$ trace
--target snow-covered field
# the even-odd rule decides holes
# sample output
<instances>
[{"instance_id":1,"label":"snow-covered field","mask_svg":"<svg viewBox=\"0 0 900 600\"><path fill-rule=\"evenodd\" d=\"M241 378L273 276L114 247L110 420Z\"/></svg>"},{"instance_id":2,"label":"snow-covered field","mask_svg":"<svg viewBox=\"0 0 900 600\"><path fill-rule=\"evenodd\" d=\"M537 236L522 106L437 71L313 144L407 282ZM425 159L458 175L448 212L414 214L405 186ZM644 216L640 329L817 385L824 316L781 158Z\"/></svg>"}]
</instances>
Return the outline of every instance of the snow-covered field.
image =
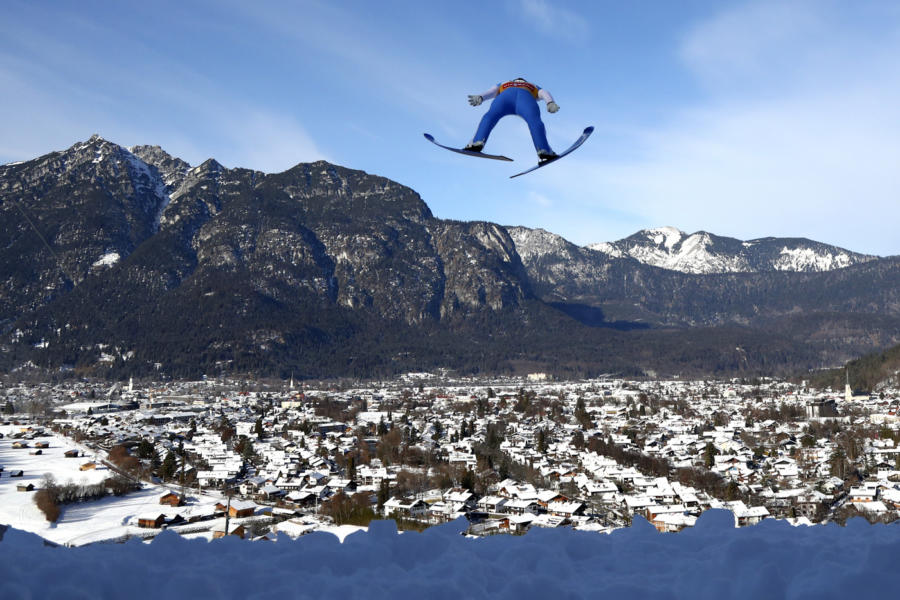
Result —
<instances>
[{"instance_id":1,"label":"snow-covered field","mask_svg":"<svg viewBox=\"0 0 900 600\"><path fill-rule=\"evenodd\" d=\"M0 523L37 534L50 541L65 545L81 545L97 541L120 538L130 535L146 535L149 531L129 524L137 515L166 513L175 510L159 504L159 498L169 490L161 486L146 485L140 490L121 497L112 496L83 503L64 505L58 523L50 524L33 502L34 492L17 491L17 485L31 483L39 490L45 474L51 474L59 485L69 482L91 484L100 482L113 474L101 464L101 457L93 455L66 439L55 434L30 440L20 440L28 443L28 448L18 449L12 447L15 441L9 435L20 430L18 426L0 425L0 432L5 435L0 441L0 465L5 469L0 475ZM33 454L36 442L49 442L50 448L42 449L40 455ZM76 458L66 458L64 452L77 448L83 455ZM81 471L79 466L92 461L97 465L96 469ZM23 471L22 477L11 477L11 473L17 470ZM215 498L207 498L205 502L215 504Z\"/></svg>"},{"instance_id":2,"label":"snow-covered field","mask_svg":"<svg viewBox=\"0 0 900 600\"><path fill-rule=\"evenodd\" d=\"M164 486L145 483L142 489L120 497L111 496L82 503L63 505L59 522L50 524L34 502L34 492L22 492L17 489L20 484L33 484L36 490L41 488L45 474L52 475L57 483L93 484L113 475L101 462L102 456L96 456L86 448L48 431L48 436L27 440L28 448L12 448L15 441L9 435L22 429L18 426L0 425L0 465L5 469L0 475L0 524L34 533L54 543L67 546L80 546L97 542L122 540L128 537L147 538L158 534L159 530L136 527L137 516L176 515L188 516L192 511L209 512L221 498L215 493L197 494L195 490L188 494L190 506L175 508L159 504L159 498L170 490ZM290 535L296 537L314 529L332 534L340 541L362 528L351 526L335 526L316 522L309 526L292 529L289 522L282 527ZM211 529L224 523L224 519L213 519L194 524L173 527L192 539L211 539ZM49 442L50 448L41 449L41 455L33 454L36 442ZM77 458L66 458L64 452L77 448L81 455ZM81 472L80 466L93 461L98 468ZM17 470L23 471L22 477L10 477ZM234 524L243 521L235 518Z\"/></svg>"}]
</instances>

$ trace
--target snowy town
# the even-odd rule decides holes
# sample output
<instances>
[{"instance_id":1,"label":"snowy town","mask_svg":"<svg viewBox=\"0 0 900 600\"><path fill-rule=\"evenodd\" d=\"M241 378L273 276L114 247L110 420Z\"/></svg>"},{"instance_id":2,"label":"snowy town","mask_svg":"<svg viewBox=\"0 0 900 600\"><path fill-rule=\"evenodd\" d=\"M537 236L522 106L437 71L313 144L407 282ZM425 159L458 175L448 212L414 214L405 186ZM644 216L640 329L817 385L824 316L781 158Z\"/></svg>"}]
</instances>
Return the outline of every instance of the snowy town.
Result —
<instances>
[{"instance_id":1,"label":"snowy town","mask_svg":"<svg viewBox=\"0 0 900 600\"><path fill-rule=\"evenodd\" d=\"M899 390L887 388L867 396L769 379L716 381L629 381L610 377L576 382L554 382L541 373L518 379L463 379L420 373L385 382L298 383L213 380L195 382L16 384L0 391L0 523L33 532L56 544L72 545L153 537L163 530L174 530L187 537L269 539L323 530L343 536L366 527L372 519L395 519L400 530L419 530L455 519L467 519L467 536L520 535L535 527L609 532L644 518L662 533L692 527L702 512L711 508L730 509L739 528L768 519L785 519L798 526L863 518L871 522L891 522L900 515Z\"/></svg>"}]
</instances>

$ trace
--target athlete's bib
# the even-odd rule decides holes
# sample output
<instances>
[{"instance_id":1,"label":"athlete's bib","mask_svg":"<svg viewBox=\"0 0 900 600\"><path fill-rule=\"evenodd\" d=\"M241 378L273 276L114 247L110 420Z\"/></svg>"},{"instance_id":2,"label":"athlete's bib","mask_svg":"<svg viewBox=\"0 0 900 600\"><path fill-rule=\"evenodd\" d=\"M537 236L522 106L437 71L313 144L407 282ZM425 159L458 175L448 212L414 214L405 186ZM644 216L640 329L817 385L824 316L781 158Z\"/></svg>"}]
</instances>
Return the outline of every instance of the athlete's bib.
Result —
<instances>
[{"instance_id":1,"label":"athlete's bib","mask_svg":"<svg viewBox=\"0 0 900 600\"><path fill-rule=\"evenodd\" d=\"M498 95L504 91L511 88L517 88L524 89L530 93L536 100L538 97L539 88L535 85L526 81L508 81L499 85L499 90Z\"/></svg>"}]
</instances>

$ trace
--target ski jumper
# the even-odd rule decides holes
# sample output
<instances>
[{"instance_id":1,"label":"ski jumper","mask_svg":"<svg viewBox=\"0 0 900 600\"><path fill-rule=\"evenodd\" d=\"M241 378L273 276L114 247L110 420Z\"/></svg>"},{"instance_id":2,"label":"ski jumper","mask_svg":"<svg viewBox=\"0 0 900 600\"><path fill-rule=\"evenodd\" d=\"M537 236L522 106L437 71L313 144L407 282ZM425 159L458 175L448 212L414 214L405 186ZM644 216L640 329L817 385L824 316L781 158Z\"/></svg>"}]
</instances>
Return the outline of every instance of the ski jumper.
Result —
<instances>
[{"instance_id":1,"label":"ski jumper","mask_svg":"<svg viewBox=\"0 0 900 600\"><path fill-rule=\"evenodd\" d=\"M538 99L543 100L548 104L554 101L550 93L536 85L520 79L499 84L481 95L484 100L494 98L487 113L483 116L472 142L485 143L494 127L502 117L515 114L523 118L528 125L535 149L539 153L552 151L546 137L545 127L541 119Z\"/></svg>"}]
</instances>

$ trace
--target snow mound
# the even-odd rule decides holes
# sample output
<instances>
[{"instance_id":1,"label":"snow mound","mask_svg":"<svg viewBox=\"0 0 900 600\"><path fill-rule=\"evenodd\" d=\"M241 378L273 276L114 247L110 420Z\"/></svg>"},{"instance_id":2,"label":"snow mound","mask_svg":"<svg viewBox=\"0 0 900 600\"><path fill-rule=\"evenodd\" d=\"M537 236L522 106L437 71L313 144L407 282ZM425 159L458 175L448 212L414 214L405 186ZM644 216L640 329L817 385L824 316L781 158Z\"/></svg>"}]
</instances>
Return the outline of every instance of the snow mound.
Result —
<instances>
[{"instance_id":1,"label":"snow mound","mask_svg":"<svg viewBox=\"0 0 900 600\"><path fill-rule=\"evenodd\" d=\"M836 525L799 527L775 520L736 530L731 512L714 509L703 514L695 527L678 534L660 534L642 518L635 518L634 526L605 535L561 529L536 529L521 537L499 536L481 539L464 538L465 521L456 521L418 533L397 534L393 521L372 522L367 533L351 533L342 543L333 535L317 531L293 541L283 535L275 542L250 542L232 538L210 542L184 539L172 532L164 532L151 543L102 544L70 549L46 546L37 535L9 529L0 543L0 598L129 598L133 600L165 598L426 598L433 599L486 598L502 599L543 598L841 598L850 590L864 589L868 597L893 597L900 582L893 562L900 548L900 528L851 520L845 529Z\"/></svg>"}]
</instances>

